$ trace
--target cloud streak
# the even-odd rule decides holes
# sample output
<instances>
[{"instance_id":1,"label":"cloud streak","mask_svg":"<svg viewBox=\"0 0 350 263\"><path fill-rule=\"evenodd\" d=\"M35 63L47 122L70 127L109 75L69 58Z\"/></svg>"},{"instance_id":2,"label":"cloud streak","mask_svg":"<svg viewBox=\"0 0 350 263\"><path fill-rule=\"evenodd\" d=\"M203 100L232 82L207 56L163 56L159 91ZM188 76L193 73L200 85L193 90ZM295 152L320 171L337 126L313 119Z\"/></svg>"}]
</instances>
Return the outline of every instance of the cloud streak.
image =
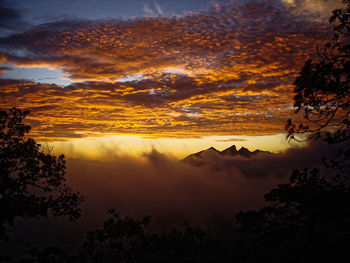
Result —
<instances>
[{"instance_id":1,"label":"cloud streak","mask_svg":"<svg viewBox=\"0 0 350 263\"><path fill-rule=\"evenodd\" d=\"M0 74L3 73L7 72L8 71L12 70L10 67L2 66L0 68Z\"/></svg>"},{"instance_id":2,"label":"cloud streak","mask_svg":"<svg viewBox=\"0 0 350 263\"><path fill-rule=\"evenodd\" d=\"M253 95L250 99L244 98L227 99L225 88L220 89L204 84L200 84L191 78L182 77L163 81L144 80L134 83L121 83L117 84L96 82L74 84L63 88L53 84L45 84L8 80L0 80L1 107L15 107L30 109L32 113L26 118L33 127L32 135L43 140L56 140L114 133L125 134L137 134L172 137L183 137L219 134L270 134L282 131L285 120L292 111L288 108L289 102L273 95L265 95L264 99L260 99ZM164 89L172 90L172 92L162 91ZM271 105L280 108L274 110ZM270 110L262 113L262 109ZM271 88L270 93L276 92ZM151 86L153 92L148 91Z\"/></svg>"},{"instance_id":3,"label":"cloud streak","mask_svg":"<svg viewBox=\"0 0 350 263\"><path fill-rule=\"evenodd\" d=\"M299 16L307 17L309 20L318 21L327 21L330 15L330 11L339 8L343 8L345 5L342 0L282 0L282 4L283 2L291 12Z\"/></svg>"}]
</instances>

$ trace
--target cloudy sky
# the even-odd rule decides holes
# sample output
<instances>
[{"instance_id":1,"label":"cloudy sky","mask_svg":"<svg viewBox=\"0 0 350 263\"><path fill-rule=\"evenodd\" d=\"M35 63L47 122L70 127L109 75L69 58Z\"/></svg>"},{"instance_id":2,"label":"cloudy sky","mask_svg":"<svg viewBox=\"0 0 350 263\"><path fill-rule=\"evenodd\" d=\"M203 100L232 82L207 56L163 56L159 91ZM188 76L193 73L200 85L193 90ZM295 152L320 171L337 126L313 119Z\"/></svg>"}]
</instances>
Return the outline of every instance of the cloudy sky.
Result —
<instances>
[{"instance_id":1,"label":"cloudy sky","mask_svg":"<svg viewBox=\"0 0 350 263\"><path fill-rule=\"evenodd\" d=\"M330 37L331 31L328 19L333 9L341 6L341 0L76 0L0 0L0 108L16 107L32 111L26 119L32 126L30 136L40 142L44 151L66 154L67 160L67 179L69 184L84 195L83 214L78 225L47 220L22 222L18 219L10 245L12 249L29 242L22 236L31 237L34 244L55 245L47 242L60 242L68 247L82 239L86 230L97 228L105 217L106 209L113 208L125 215L140 216L150 213L159 226L173 223L192 222L207 226L231 226L237 211L262 207L264 194L280 183L287 181L293 169L318 166L322 157L332 158L339 149L337 145L313 142L303 147L293 147L286 141L284 127L289 117L296 118L293 107L293 83L307 59L315 58L317 45L322 46ZM187 155L214 146L220 151L232 145L248 147L251 151L258 149L281 153L256 156L250 159L215 155L210 156L208 165L195 167L178 160Z\"/></svg>"},{"instance_id":2,"label":"cloudy sky","mask_svg":"<svg viewBox=\"0 0 350 263\"><path fill-rule=\"evenodd\" d=\"M134 148L155 148L185 154L207 146L225 147L234 144L277 151L288 147L282 136L286 121L293 113L293 82L305 61L314 56L317 45L322 45L329 37L328 18L334 8L341 5L341 0L233 0L229 1L197 0L103 0L51 0L47 1L33 0L0 0L0 108L8 108L14 106L32 110L27 119L32 126L32 135L40 141L49 141L56 144L59 150L66 151L76 145L93 148L92 141L107 144L115 143Z\"/></svg>"}]
</instances>

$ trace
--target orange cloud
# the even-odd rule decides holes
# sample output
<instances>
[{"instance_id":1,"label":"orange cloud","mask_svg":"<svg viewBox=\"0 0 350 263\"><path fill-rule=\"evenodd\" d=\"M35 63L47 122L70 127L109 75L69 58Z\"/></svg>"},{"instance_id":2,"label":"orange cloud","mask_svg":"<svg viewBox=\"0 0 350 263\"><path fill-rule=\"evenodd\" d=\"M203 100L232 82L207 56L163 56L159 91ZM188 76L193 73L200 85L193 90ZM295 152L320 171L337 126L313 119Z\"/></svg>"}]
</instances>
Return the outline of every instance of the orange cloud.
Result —
<instances>
[{"instance_id":1,"label":"orange cloud","mask_svg":"<svg viewBox=\"0 0 350 263\"><path fill-rule=\"evenodd\" d=\"M14 106L29 109L33 112L28 118L34 129L32 134L46 140L51 140L108 134L130 134L155 135L171 137L179 137L209 135L219 134L224 135L234 134L245 135L270 134L282 132L285 120L291 112L290 103L288 98L283 99L279 96L266 94L254 95L247 95L222 94L220 88L215 89L208 92L209 86L197 83L192 79L185 77L172 80L172 85L168 89L173 88L176 92L167 92L168 83L166 78L158 81L145 80L134 83L107 83L95 82L75 84L65 87L53 85L10 80L0 80L0 94L1 98L0 107L7 108ZM148 86L153 86L153 93L143 87Z\"/></svg>"},{"instance_id":2,"label":"orange cloud","mask_svg":"<svg viewBox=\"0 0 350 263\"><path fill-rule=\"evenodd\" d=\"M11 70L11 68L9 67L4 66L0 66L0 74Z\"/></svg>"},{"instance_id":3,"label":"orange cloud","mask_svg":"<svg viewBox=\"0 0 350 263\"><path fill-rule=\"evenodd\" d=\"M292 112L292 83L305 60L314 50L316 41L324 43L326 25L302 19L292 14L281 5L273 5L266 2L221 6L195 14L175 17L149 17L141 19L94 21L62 21L39 26L27 32L0 39L0 59L16 66L32 67L40 65L62 70L69 78L80 82L65 87L21 81L2 80L0 84L0 107L19 107L32 109L31 121L36 134L44 139L90 136L94 134L114 133L171 136L179 136L271 134L282 132L285 121Z\"/></svg>"},{"instance_id":4,"label":"orange cloud","mask_svg":"<svg viewBox=\"0 0 350 263\"><path fill-rule=\"evenodd\" d=\"M239 79L245 73L251 78L270 76L283 77L295 70L295 66L299 64L305 50L314 48L315 40L322 40L324 25L298 20L285 10L267 3L250 3L238 9L230 5L204 11L198 14L169 18L161 17L126 20L114 20L98 22L83 21L71 22L58 22L45 25L19 35L9 37L0 41L0 45L4 47L3 57L16 65L23 66L32 66L45 65L61 69L73 80L93 80L114 81L125 76L135 74L153 74L166 71L172 68L181 68L190 76L209 81L227 79Z\"/></svg>"}]
</instances>

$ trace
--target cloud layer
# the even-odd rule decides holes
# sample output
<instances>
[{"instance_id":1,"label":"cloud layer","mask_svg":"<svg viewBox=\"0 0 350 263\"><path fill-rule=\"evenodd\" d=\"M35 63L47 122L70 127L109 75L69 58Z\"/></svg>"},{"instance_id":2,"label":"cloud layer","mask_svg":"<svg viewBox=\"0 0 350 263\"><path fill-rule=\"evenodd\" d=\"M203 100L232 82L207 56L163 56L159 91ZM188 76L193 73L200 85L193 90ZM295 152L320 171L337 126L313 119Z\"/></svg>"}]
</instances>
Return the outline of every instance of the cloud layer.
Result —
<instances>
[{"instance_id":1,"label":"cloud layer","mask_svg":"<svg viewBox=\"0 0 350 263\"><path fill-rule=\"evenodd\" d=\"M290 10L293 13L299 16L309 17L307 18L314 21L326 21L330 15L330 11L335 9L344 7L345 5L342 0L281 0Z\"/></svg>"},{"instance_id":2,"label":"cloud layer","mask_svg":"<svg viewBox=\"0 0 350 263\"><path fill-rule=\"evenodd\" d=\"M0 107L14 107L31 108L35 114L31 117L36 133L40 132L43 139L58 138L86 136L92 133L131 133L167 136L188 136L240 134L271 134L281 132L292 107L292 83L305 60L314 53L316 42L322 44L326 38L326 25L296 15L278 1L253 1L224 5L200 12L170 18L161 16L127 20L77 21L63 21L45 24L25 32L0 39L0 61L20 67L46 67L63 71L75 84L65 87L21 81L2 80L0 84Z\"/></svg>"},{"instance_id":3,"label":"cloud layer","mask_svg":"<svg viewBox=\"0 0 350 263\"><path fill-rule=\"evenodd\" d=\"M197 167L181 162L154 150L144 154L143 160L123 155L108 155L109 161L95 161L80 159L71 159L67 161L68 169L67 173L68 183L76 190L80 191L86 199L82 206L84 216L75 224L69 224L63 220L34 220L27 222L18 221L15 225L15 235L12 243L23 243L23 235L34 240L34 244L45 245L62 244L69 247L83 240L85 231L100 227L102 222L106 217L106 209L114 208L122 214L138 217L148 214L153 216L154 227L165 228L187 222L220 230L220 226L227 229L234 226L234 216L239 210L259 209L263 204L263 196L278 184L287 182L293 169L320 166L321 157L325 157L329 160L335 157L341 147L313 141L308 147L291 149L283 154L267 155L258 155L250 159L240 157L212 156L210 165ZM47 240L51 240L52 244L48 244Z\"/></svg>"}]
</instances>

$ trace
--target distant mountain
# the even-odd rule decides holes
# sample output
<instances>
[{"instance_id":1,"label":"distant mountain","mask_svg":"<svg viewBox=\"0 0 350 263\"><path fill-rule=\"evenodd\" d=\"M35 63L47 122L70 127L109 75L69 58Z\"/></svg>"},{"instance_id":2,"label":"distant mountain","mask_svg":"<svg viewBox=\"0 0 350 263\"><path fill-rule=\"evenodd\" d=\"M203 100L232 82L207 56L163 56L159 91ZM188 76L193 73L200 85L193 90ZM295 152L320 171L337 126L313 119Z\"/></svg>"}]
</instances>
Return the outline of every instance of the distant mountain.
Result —
<instances>
[{"instance_id":1,"label":"distant mountain","mask_svg":"<svg viewBox=\"0 0 350 263\"><path fill-rule=\"evenodd\" d=\"M218 153L222 154L220 155L229 156L234 156L238 154L238 152L235 145L232 145L232 146Z\"/></svg>"},{"instance_id":2,"label":"distant mountain","mask_svg":"<svg viewBox=\"0 0 350 263\"><path fill-rule=\"evenodd\" d=\"M248 149L244 147L241 147L238 151L235 145L233 145L228 148L222 151L219 151L213 147L211 147L207 149L190 155L184 158L183 161L197 166L202 165L207 163L209 162L207 161L214 160L221 157L222 156L229 157L242 156L240 157L250 158L259 154L271 154L270 152L266 151L256 150L252 152Z\"/></svg>"},{"instance_id":3,"label":"distant mountain","mask_svg":"<svg viewBox=\"0 0 350 263\"><path fill-rule=\"evenodd\" d=\"M213 153L221 154L222 153L213 147L211 147L209 148L201 151L190 155L185 158L185 159L192 156L198 158L202 158L204 157L208 154Z\"/></svg>"}]
</instances>

